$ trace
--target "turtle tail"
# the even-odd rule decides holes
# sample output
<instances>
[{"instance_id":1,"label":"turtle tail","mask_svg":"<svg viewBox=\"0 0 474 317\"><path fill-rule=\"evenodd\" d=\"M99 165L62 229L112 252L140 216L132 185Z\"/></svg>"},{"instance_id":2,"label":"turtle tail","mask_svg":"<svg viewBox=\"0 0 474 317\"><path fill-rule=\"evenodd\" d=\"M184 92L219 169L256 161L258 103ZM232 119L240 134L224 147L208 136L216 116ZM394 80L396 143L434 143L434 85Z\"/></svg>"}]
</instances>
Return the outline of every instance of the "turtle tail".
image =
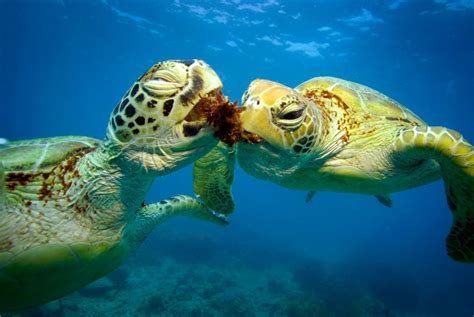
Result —
<instances>
[{"instance_id":1,"label":"turtle tail","mask_svg":"<svg viewBox=\"0 0 474 317\"><path fill-rule=\"evenodd\" d=\"M448 255L457 261L474 263L474 148L458 132L442 127L417 127L412 129L404 131L397 140L396 145L399 150L410 152L411 156L417 159L433 159L439 163L444 182L448 205L453 214L453 224L446 241Z\"/></svg>"}]
</instances>

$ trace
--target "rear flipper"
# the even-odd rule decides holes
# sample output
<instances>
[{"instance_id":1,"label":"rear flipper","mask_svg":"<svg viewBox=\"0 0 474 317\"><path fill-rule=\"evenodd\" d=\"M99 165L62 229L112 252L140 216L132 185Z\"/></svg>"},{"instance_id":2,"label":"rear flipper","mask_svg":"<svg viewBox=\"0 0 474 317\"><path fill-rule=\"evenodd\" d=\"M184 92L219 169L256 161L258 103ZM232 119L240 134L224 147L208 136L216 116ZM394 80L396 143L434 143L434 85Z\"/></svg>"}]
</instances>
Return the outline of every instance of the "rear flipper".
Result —
<instances>
[{"instance_id":1,"label":"rear flipper","mask_svg":"<svg viewBox=\"0 0 474 317\"><path fill-rule=\"evenodd\" d=\"M305 199L305 202L308 203L312 202L313 199L316 193L316 191L315 190L311 190L307 192L307 195Z\"/></svg>"},{"instance_id":2,"label":"rear flipper","mask_svg":"<svg viewBox=\"0 0 474 317\"><path fill-rule=\"evenodd\" d=\"M433 159L439 163L444 181L448 204L453 214L453 225L446 241L448 255L457 261L474 263L474 149L458 132L441 127L417 127L401 133L396 142L396 148L401 160L412 159L416 160Z\"/></svg>"},{"instance_id":3,"label":"rear flipper","mask_svg":"<svg viewBox=\"0 0 474 317\"><path fill-rule=\"evenodd\" d=\"M393 206L393 202L390 196L391 195L386 194L384 195L375 195L375 198L383 205L389 208L392 208Z\"/></svg>"}]
</instances>

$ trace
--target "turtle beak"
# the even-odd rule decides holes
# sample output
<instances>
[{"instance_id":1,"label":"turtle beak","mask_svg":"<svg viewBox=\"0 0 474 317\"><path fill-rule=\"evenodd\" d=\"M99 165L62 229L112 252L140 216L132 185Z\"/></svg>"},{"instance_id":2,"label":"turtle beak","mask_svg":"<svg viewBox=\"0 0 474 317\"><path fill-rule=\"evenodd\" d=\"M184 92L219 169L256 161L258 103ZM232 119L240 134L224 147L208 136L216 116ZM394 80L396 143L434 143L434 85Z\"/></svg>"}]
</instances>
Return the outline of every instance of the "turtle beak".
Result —
<instances>
[{"instance_id":1,"label":"turtle beak","mask_svg":"<svg viewBox=\"0 0 474 317\"><path fill-rule=\"evenodd\" d=\"M273 119L272 110L281 98L293 92L291 89L279 83L267 80L258 79L252 82L243 97L244 102L242 106L244 110L241 115L242 129L248 134L254 135L259 143L263 140L273 145L277 146L282 143L282 136L281 129L273 123Z\"/></svg>"},{"instance_id":2,"label":"turtle beak","mask_svg":"<svg viewBox=\"0 0 474 317\"><path fill-rule=\"evenodd\" d=\"M182 100L188 98L186 97L196 95L194 90L199 89L202 91L201 95L197 96L199 99L189 111L186 115L183 122L183 134L186 136L192 136L197 135L204 126L211 127L207 122L207 114L203 111L202 104L208 102L212 103L213 100L221 95L221 90L223 85L219 77L213 69L206 63L200 60L195 60L194 64L197 65L192 69L193 77L193 88L188 93L182 96Z\"/></svg>"},{"instance_id":3,"label":"turtle beak","mask_svg":"<svg viewBox=\"0 0 474 317\"><path fill-rule=\"evenodd\" d=\"M246 102L242 105L243 110L240 116L241 125L243 130L247 133L257 135L258 137L267 136L271 132L270 134L274 133L275 128L273 128L273 125L268 125L267 123L271 122L271 115L270 111L268 107L263 107L259 96L252 96L254 97L247 98Z\"/></svg>"},{"instance_id":4,"label":"turtle beak","mask_svg":"<svg viewBox=\"0 0 474 317\"><path fill-rule=\"evenodd\" d=\"M223 86L223 85L219 77L216 73L209 65L202 61L198 61L199 66L196 70L197 73L200 74L204 84L205 85L204 90L206 94L209 94L217 90L221 90Z\"/></svg>"}]
</instances>

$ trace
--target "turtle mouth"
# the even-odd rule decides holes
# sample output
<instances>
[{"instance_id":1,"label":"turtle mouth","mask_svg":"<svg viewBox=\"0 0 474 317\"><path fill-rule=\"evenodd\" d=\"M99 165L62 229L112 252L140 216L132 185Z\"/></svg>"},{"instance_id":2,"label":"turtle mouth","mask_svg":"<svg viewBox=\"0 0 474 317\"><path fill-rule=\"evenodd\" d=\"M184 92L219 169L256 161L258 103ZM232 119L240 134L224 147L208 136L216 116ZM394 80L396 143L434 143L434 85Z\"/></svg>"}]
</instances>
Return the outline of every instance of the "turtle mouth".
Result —
<instances>
[{"instance_id":1,"label":"turtle mouth","mask_svg":"<svg viewBox=\"0 0 474 317\"><path fill-rule=\"evenodd\" d=\"M210 92L200 99L200 100L192 109L183 120L183 135L186 137L191 137L195 136L204 128L210 128L214 131L214 128L209 121L208 117L210 114L210 109L219 108L221 104L225 98L220 90L217 89Z\"/></svg>"},{"instance_id":2,"label":"turtle mouth","mask_svg":"<svg viewBox=\"0 0 474 317\"><path fill-rule=\"evenodd\" d=\"M203 128L207 126L208 125L204 122L194 122L196 121L190 122L186 122L186 120L183 124L183 135L186 137L192 137L197 135L202 129Z\"/></svg>"},{"instance_id":3,"label":"turtle mouth","mask_svg":"<svg viewBox=\"0 0 474 317\"><path fill-rule=\"evenodd\" d=\"M223 142L231 146L240 141L251 143L255 143L260 142L261 138L254 134L243 130L240 115L246 108L239 107L237 102L231 102L228 97L224 95L220 89L215 89L202 98L185 118L184 128L183 133L188 136L196 135L204 127L211 127L214 132L214 136Z\"/></svg>"},{"instance_id":4,"label":"turtle mouth","mask_svg":"<svg viewBox=\"0 0 474 317\"><path fill-rule=\"evenodd\" d=\"M228 103L228 98L224 95L220 89L215 89L208 93L204 96L200 98L200 100L187 115L184 120L188 122L206 122L210 125L217 125L213 121L214 114L220 111L221 107L225 106L226 103Z\"/></svg>"},{"instance_id":5,"label":"turtle mouth","mask_svg":"<svg viewBox=\"0 0 474 317\"><path fill-rule=\"evenodd\" d=\"M264 142L264 139L258 135L254 133L250 132L246 130L243 130L241 135L240 137L240 141L251 144L256 144Z\"/></svg>"}]
</instances>

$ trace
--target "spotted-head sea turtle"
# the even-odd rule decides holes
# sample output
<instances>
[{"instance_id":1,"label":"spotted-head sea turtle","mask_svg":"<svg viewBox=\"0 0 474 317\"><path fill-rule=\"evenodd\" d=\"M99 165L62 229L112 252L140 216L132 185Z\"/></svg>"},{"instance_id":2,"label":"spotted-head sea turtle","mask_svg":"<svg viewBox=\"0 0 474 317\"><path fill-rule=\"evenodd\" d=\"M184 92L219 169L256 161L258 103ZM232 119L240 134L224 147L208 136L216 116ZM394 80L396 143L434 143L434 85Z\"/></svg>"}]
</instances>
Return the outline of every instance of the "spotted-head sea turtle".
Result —
<instances>
[{"instance_id":1,"label":"spotted-head sea turtle","mask_svg":"<svg viewBox=\"0 0 474 317\"><path fill-rule=\"evenodd\" d=\"M310 191L310 196L316 191L338 191L374 195L385 205L391 205L389 194L415 187L443 178L448 203L453 215L453 225L446 242L448 255L457 261L474 262L474 149L458 132L442 127L430 127L417 116L394 100L368 87L344 80L330 77L318 77L305 82L293 89L272 81L258 80L252 82L243 97L243 111L240 116L242 133L256 135L252 138L260 142L240 142L235 150L221 144L195 163L195 192L207 203L218 210L233 205L230 190L235 155L242 169L255 177L273 182L285 187ZM201 176L211 162L220 162L213 170L224 170L227 177L208 177L205 183Z\"/></svg>"},{"instance_id":2,"label":"spotted-head sea turtle","mask_svg":"<svg viewBox=\"0 0 474 317\"><path fill-rule=\"evenodd\" d=\"M184 61L167 61L156 64L137 80L114 109L108 125L106 139L102 141L86 137L58 137L14 142L0 145L0 312L21 310L55 299L80 288L115 269L147 236L159 224L174 215L186 215L221 224L227 223L225 217L214 212L192 197L181 195L149 205L144 204L145 196L156 176L167 174L197 159L216 145L213 130L206 122L206 118L196 110L199 103L210 96L221 94L222 83L216 73L206 64L199 60Z\"/></svg>"}]
</instances>

